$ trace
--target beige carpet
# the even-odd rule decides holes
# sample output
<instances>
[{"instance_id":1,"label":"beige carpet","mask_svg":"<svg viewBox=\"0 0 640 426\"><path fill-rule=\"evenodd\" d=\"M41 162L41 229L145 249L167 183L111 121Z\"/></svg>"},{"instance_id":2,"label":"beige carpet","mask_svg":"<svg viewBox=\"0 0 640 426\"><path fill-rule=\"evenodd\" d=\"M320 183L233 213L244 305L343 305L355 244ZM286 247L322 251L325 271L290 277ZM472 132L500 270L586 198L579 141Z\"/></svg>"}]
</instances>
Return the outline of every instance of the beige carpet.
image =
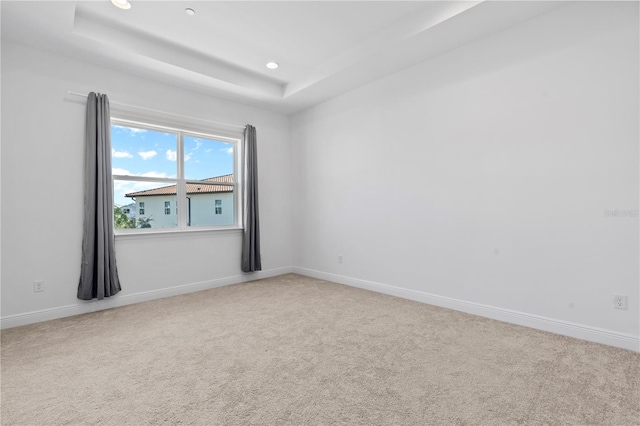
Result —
<instances>
[{"instance_id":1,"label":"beige carpet","mask_svg":"<svg viewBox=\"0 0 640 426\"><path fill-rule=\"evenodd\" d=\"M2 331L2 425L192 425L360 424L364 425L523 424L640 424L640 354L633 352L581 341L293 274L231 286Z\"/></svg>"}]
</instances>

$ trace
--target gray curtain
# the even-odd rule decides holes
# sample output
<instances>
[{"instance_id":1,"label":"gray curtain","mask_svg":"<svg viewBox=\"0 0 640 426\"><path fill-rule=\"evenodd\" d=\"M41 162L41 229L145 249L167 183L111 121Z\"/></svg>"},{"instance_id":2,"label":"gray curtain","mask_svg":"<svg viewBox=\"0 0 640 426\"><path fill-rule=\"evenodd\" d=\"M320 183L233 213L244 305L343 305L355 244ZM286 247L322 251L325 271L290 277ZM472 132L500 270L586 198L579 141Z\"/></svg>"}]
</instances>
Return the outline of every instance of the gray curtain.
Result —
<instances>
[{"instance_id":1,"label":"gray curtain","mask_svg":"<svg viewBox=\"0 0 640 426\"><path fill-rule=\"evenodd\" d=\"M259 206L258 199L258 176L257 157L256 134L255 126L247 125L244 134L244 173L243 180L244 184L243 215L244 230L243 237L241 267L243 272L252 272L262 270L260 248Z\"/></svg>"},{"instance_id":2,"label":"gray curtain","mask_svg":"<svg viewBox=\"0 0 640 426\"><path fill-rule=\"evenodd\" d=\"M108 95L92 93L88 96L86 116L84 217L81 272L77 296L81 300L101 299L114 295L121 290L116 266L113 225L113 200L111 170L110 113Z\"/></svg>"}]
</instances>

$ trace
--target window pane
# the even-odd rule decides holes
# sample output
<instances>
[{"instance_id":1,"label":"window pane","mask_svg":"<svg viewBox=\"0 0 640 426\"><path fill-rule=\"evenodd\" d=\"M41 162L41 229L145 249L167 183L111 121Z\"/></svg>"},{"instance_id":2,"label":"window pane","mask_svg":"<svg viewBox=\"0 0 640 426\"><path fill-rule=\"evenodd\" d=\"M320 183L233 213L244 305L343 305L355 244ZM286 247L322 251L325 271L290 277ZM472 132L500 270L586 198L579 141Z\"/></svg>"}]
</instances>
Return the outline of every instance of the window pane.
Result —
<instances>
[{"instance_id":1,"label":"window pane","mask_svg":"<svg viewBox=\"0 0 640 426\"><path fill-rule=\"evenodd\" d=\"M192 180L201 180L213 177L233 174L234 170L234 144L206 138L184 135L185 165L184 163L185 179Z\"/></svg>"},{"instance_id":2,"label":"window pane","mask_svg":"<svg viewBox=\"0 0 640 426\"><path fill-rule=\"evenodd\" d=\"M125 175L150 177L177 178L177 135L163 132L113 124L111 128L112 160L112 174L117 175Z\"/></svg>"},{"instance_id":3,"label":"window pane","mask_svg":"<svg viewBox=\"0 0 640 426\"><path fill-rule=\"evenodd\" d=\"M116 229L147 228L166 228L177 227L177 209L173 208L177 200L176 191L177 185L164 183L131 181L114 179L114 224ZM124 209L129 209L129 214L124 213Z\"/></svg>"},{"instance_id":4,"label":"window pane","mask_svg":"<svg viewBox=\"0 0 640 426\"><path fill-rule=\"evenodd\" d=\"M235 202L234 195L233 186L221 185L214 185L203 183L189 183L187 186L187 221L188 226L209 226L234 225L234 206Z\"/></svg>"}]
</instances>

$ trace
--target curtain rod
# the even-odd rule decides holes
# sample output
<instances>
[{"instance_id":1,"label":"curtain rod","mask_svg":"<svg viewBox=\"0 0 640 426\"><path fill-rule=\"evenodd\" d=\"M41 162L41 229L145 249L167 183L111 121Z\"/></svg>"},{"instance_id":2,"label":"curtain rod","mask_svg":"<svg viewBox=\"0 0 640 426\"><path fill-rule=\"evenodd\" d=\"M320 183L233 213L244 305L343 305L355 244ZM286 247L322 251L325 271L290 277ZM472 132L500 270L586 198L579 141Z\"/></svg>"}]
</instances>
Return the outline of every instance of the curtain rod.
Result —
<instances>
[{"instance_id":1,"label":"curtain rod","mask_svg":"<svg viewBox=\"0 0 640 426\"><path fill-rule=\"evenodd\" d=\"M138 106L126 104L115 101L110 100L109 102L115 105L147 111L157 113L183 118L191 120L196 120L213 124L221 126L239 128L243 129L247 126L241 125L224 123L203 119L195 118L177 114L167 112ZM82 97L86 99L88 96L88 94L84 94L72 91L68 91L68 94L75 96Z\"/></svg>"}]
</instances>

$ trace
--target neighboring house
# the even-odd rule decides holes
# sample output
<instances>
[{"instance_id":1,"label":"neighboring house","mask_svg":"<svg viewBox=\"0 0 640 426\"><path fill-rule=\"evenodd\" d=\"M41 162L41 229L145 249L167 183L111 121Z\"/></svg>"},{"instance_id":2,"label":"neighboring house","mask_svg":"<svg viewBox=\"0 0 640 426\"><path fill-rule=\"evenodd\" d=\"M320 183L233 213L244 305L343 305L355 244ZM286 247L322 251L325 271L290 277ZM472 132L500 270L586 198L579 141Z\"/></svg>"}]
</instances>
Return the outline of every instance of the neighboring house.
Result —
<instances>
[{"instance_id":1,"label":"neighboring house","mask_svg":"<svg viewBox=\"0 0 640 426\"><path fill-rule=\"evenodd\" d=\"M136 218L136 202L125 205L119 207L123 213L127 215L130 218Z\"/></svg>"},{"instance_id":2,"label":"neighboring house","mask_svg":"<svg viewBox=\"0 0 640 426\"><path fill-rule=\"evenodd\" d=\"M202 184L187 183L187 225L195 226L232 225L234 221L234 202L233 185L209 185L205 183L217 183L232 182L233 175L229 174L201 180ZM138 219L152 219L149 223L152 228L164 228L177 226L177 185L171 185L163 187L126 194L125 196L134 199Z\"/></svg>"}]
</instances>

